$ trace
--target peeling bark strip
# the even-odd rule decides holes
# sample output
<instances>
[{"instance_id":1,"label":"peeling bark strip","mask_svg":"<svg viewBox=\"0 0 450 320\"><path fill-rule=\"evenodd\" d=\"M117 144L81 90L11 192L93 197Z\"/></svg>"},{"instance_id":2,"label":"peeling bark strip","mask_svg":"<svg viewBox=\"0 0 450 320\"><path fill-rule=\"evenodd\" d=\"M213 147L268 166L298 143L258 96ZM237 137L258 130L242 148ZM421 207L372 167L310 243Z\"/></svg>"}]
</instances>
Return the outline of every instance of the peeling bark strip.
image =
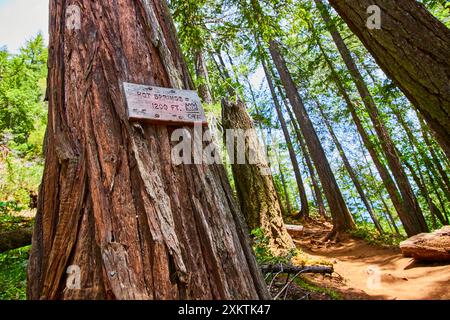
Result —
<instances>
[{"instance_id":1,"label":"peeling bark strip","mask_svg":"<svg viewBox=\"0 0 450 320\"><path fill-rule=\"evenodd\" d=\"M121 84L125 82L142 83L154 86L192 89L192 84L181 56L168 9L164 1L137 0L97 1L51 1L50 5L49 102L49 122L46 145L46 165L39 198L38 210L28 273L28 298L33 299L254 299L269 297L250 247L239 209L235 204L222 166L173 165L170 158L170 127L145 124L130 124L127 119L126 104ZM66 28L65 9L72 4L79 5L81 14L81 29ZM81 290L66 289L66 271L69 266L80 266Z\"/></svg>"},{"instance_id":2,"label":"peeling bark strip","mask_svg":"<svg viewBox=\"0 0 450 320\"><path fill-rule=\"evenodd\" d=\"M234 103L223 100L222 103L223 121L222 119L224 129L244 130L253 133L248 136L245 142L245 164L232 164L232 170L238 196L243 213L250 229L254 229L261 228L269 241L269 245L274 254L287 254L290 250L296 249L292 239L288 233L284 224L278 196L273 181L272 175L263 173L270 167L264 165L254 164L250 162L250 152L263 152L256 133L253 129L253 123L245 108L244 104L240 101ZM237 153L237 148L234 148L228 152ZM263 155L256 158L263 158ZM230 144L229 140L226 144Z\"/></svg>"},{"instance_id":3,"label":"peeling bark strip","mask_svg":"<svg viewBox=\"0 0 450 320\"><path fill-rule=\"evenodd\" d=\"M390 78L394 80L411 102L420 112L434 132L447 157L450 158L450 30L426 10L422 4L413 0L329 0L331 4L345 21L353 32L357 35L376 60L378 64ZM369 30L366 25L368 16L366 10L371 5L378 5L381 9L382 18L381 30Z\"/></svg>"}]
</instances>

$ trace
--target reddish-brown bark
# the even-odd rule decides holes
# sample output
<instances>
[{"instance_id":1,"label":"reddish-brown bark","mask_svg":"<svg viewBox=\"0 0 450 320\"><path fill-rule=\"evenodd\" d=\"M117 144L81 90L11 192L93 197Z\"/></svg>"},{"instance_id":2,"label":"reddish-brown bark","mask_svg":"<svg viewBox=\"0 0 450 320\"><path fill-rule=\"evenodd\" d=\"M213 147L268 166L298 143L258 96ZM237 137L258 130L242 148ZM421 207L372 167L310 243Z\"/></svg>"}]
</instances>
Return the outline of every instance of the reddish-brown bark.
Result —
<instances>
[{"instance_id":1,"label":"reddish-brown bark","mask_svg":"<svg viewBox=\"0 0 450 320\"><path fill-rule=\"evenodd\" d=\"M28 298L33 299L255 299L268 297L260 272L250 248L240 212L234 201L223 167L215 165L176 165L172 163L170 137L173 127L128 122L122 86L123 81L167 87L193 88L179 49L173 25L165 1L124 0L95 2L84 0L74 2L50 0L50 32L48 88L49 108L45 171L40 191L38 211L28 272ZM81 8L81 29L69 30L65 24L65 11L72 2ZM71 265L80 266L81 290L72 290L66 287L66 270Z\"/></svg>"}]
</instances>

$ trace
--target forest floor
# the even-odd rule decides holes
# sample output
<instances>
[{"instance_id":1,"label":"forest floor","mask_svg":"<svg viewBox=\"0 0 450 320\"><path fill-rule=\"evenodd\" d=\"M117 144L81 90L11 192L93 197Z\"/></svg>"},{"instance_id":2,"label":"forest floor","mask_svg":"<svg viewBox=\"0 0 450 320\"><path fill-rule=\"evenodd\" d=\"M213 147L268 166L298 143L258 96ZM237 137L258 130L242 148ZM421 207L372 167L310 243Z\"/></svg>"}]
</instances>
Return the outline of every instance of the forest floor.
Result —
<instances>
[{"instance_id":1,"label":"forest floor","mask_svg":"<svg viewBox=\"0 0 450 320\"><path fill-rule=\"evenodd\" d=\"M401 300L420 299L450 299L450 264L427 263L417 262L410 258L403 257L398 248L383 247L370 244L363 240L357 239L348 235L341 235L338 242L323 242L322 240L332 228L331 224L314 221L303 223L305 228L303 236L294 238L297 245L303 252L309 255L314 259L324 259L333 263L335 272L333 276L313 275L303 276L309 281L316 285L339 293L342 299L348 300L363 299L384 299L388 300L395 299Z\"/></svg>"}]
</instances>

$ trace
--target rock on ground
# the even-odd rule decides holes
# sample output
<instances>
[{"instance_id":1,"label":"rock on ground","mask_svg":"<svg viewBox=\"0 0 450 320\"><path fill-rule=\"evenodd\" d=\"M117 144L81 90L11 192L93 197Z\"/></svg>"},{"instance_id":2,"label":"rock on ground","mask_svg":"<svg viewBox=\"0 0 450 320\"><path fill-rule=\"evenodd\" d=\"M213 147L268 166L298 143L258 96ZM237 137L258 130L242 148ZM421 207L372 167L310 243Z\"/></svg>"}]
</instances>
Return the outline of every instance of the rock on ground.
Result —
<instances>
[{"instance_id":1,"label":"rock on ground","mask_svg":"<svg viewBox=\"0 0 450 320\"><path fill-rule=\"evenodd\" d=\"M303 235L304 227L300 225L291 225L287 224L286 227L287 230L290 235L294 238L299 237Z\"/></svg>"},{"instance_id":2,"label":"rock on ground","mask_svg":"<svg viewBox=\"0 0 450 320\"><path fill-rule=\"evenodd\" d=\"M429 233L422 233L414 236L400 243L400 248L404 256L408 257L412 257L417 260L436 261L450 261L450 226L445 226L439 230Z\"/></svg>"}]
</instances>

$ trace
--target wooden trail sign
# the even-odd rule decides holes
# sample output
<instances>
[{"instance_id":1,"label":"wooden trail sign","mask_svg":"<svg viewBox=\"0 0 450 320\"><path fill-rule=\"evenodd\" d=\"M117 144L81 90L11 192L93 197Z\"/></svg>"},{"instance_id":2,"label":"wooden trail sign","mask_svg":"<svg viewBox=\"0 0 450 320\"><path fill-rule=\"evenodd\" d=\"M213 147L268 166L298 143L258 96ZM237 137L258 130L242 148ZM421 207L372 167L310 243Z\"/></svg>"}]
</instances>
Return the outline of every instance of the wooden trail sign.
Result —
<instances>
[{"instance_id":1,"label":"wooden trail sign","mask_svg":"<svg viewBox=\"0 0 450 320\"><path fill-rule=\"evenodd\" d=\"M206 117L199 97L196 91L188 90L182 90L134 84L125 82L123 85L127 102L128 110L128 115L130 120L136 120L147 121L155 123L174 124L192 124L199 123L203 125L207 125Z\"/></svg>"}]
</instances>

